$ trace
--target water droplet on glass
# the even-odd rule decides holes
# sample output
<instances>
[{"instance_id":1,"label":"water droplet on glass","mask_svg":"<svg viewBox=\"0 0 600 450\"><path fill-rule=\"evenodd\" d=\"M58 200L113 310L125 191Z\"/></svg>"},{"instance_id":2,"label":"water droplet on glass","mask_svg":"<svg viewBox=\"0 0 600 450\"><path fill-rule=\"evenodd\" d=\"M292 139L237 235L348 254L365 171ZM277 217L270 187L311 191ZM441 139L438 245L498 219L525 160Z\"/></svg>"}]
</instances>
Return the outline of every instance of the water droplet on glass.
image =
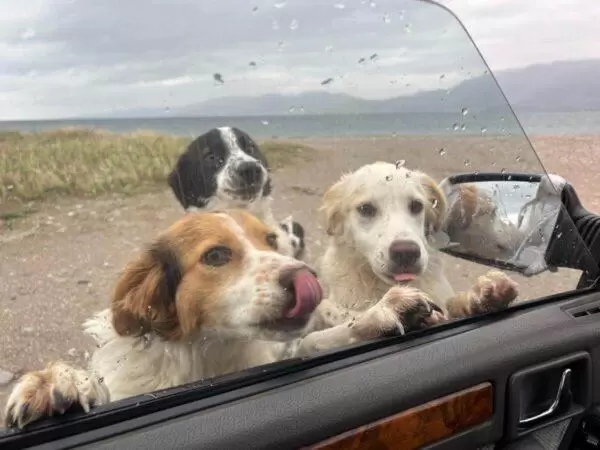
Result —
<instances>
[{"instance_id":1,"label":"water droplet on glass","mask_svg":"<svg viewBox=\"0 0 600 450\"><path fill-rule=\"evenodd\" d=\"M328 78L320 82L322 83L319 84L323 85L327 85L333 82L334 81L332 77Z\"/></svg>"},{"instance_id":2,"label":"water droplet on glass","mask_svg":"<svg viewBox=\"0 0 600 450\"><path fill-rule=\"evenodd\" d=\"M486 127L482 127L481 129L481 133L483 134L487 133L487 129Z\"/></svg>"},{"instance_id":3,"label":"water droplet on glass","mask_svg":"<svg viewBox=\"0 0 600 450\"><path fill-rule=\"evenodd\" d=\"M166 112L167 114L171 112L171 110L169 106L165 106L164 110L165 114Z\"/></svg>"},{"instance_id":4,"label":"water droplet on glass","mask_svg":"<svg viewBox=\"0 0 600 450\"><path fill-rule=\"evenodd\" d=\"M399 16L400 20L404 20L405 15L405 11L403 10L402 9L399 13Z\"/></svg>"},{"instance_id":5,"label":"water droplet on glass","mask_svg":"<svg viewBox=\"0 0 600 450\"><path fill-rule=\"evenodd\" d=\"M465 131L467 127L466 128L466 124L462 124L461 127L461 131Z\"/></svg>"},{"instance_id":6,"label":"water droplet on glass","mask_svg":"<svg viewBox=\"0 0 600 450\"><path fill-rule=\"evenodd\" d=\"M256 62L252 61L249 64L249 66L252 68L256 68L257 64Z\"/></svg>"},{"instance_id":7,"label":"water droplet on glass","mask_svg":"<svg viewBox=\"0 0 600 450\"><path fill-rule=\"evenodd\" d=\"M332 6L334 6L334 8L342 10L346 7L344 3L336 3Z\"/></svg>"},{"instance_id":8,"label":"water droplet on glass","mask_svg":"<svg viewBox=\"0 0 600 450\"><path fill-rule=\"evenodd\" d=\"M395 162L396 169L399 169L405 165L406 161L404 160L399 160Z\"/></svg>"},{"instance_id":9,"label":"water droplet on glass","mask_svg":"<svg viewBox=\"0 0 600 450\"><path fill-rule=\"evenodd\" d=\"M372 61L376 60L378 58L378 54L376 53L373 54L368 58Z\"/></svg>"},{"instance_id":10,"label":"water droplet on glass","mask_svg":"<svg viewBox=\"0 0 600 450\"><path fill-rule=\"evenodd\" d=\"M394 138L398 136L398 133L396 132L392 132L392 137L394 137Z\"/></svg>"},{"instance_id":11,"label":"water droplet on glass","mask_svg":"<svg viewBox=\"0 0 600 450\"><path fill-rule=\"evenodd\" d=\"M521 161L521 156L519 155L517 155L515 159L518 163L519 162Z\"/></svg>"},{"instance_id":12,"label":"water droplet on glass","mask_svg":"<svg viewBox=\"0 0 600 450\"><path fill-rule=\"evenodd\" d=\"M440 80L444 79L445 78L445 74L441 74L439 78L440 78Z\"/></svg>"},{"instance_id":13,"label":"water droplet on glass","mask_svg":"<svg viewBox=\"0 0 600 450\"><path fill-rule=\"evenodd\" d=\"M258 6L254 6L252 9L252 13L256 13L258 10Z\"/></svg>"},{"instance_id":14,"label":"water droplet on glass","mask_svg":"<svg viewBox=\"0 0 600 450\"><path fill-rule=\"evenodd\" d=\"M386 181L392 181L393 177L391 175L387 175L389 176L386 176Z\"/></svg>"},{"instance_id":15,"label":"water droplet on glass","mask_svg":"<svg viewBox=\"0 0 600 450\"><path fill-rule=\"evenodd\" d=\"M467 158L464 162L464 165L467 167L471 165L471 161L468 159Z\"/></svg>"},{"instance_id":16,"label":"water droplet on glass","mask_svg":"<svg viewBox=\"0 0 600 450\"><path fill-rule=\"evenodd\" d=\"M290 30L294 31L298 29L299 25L297 20L295 19L293 20L292 20L289 26Z\"/></svg>"},{"instance_id":17,"label":"water droplet on glass","mask_svg":"<svg viewBox=\"0 0 600 450\"><path fill-rule=\"evenodd\" d=\"M444 148L440 148L438 152L440 156L445 156L446 154L446 150Z\"/></svg>"},{"instance_id":18,"label":"water droplet on glass","mask_svg":"<svg viewBox=\"0 0 600 450\"><path fill-rule=\"evenodd\" d=\"M274 5L275 8L280 9L286 6L286 1L278 1L280 2L276 2Z\"/></svg>"},{"instance_id":19,"label":"water droplet on glass","mask_svg":"<svg viewBox=\"0 0 600 450\"><path fill-rule=\"evenodd\" d=\"M224 81L222 75L219 73L214 73L213 76L214 81L221 84L224 84Z\"/></svg>"},{"instance_id":20,"label":"water droplet on glass","mask_svg":"<svg viewBox=\"0 0 600 450\"><path fill-rule=\"evenodd\" d=\"M384 14L383 18L383 22L387 24L391 22L391 19L389 14Z\"/></svg>"},{"instance_id":21,"label":"water droplet on glass","mask_svg":"<svg viewBox=\"0 0 600 450\"><path fill-rule=\"evenodd\" d=\"M411 33L412 31L412 25L410 24L406 24L404 28L406 33Z\"/></svg>"},{"instance_id":22,"label":"water droplet on glass","mask_svg":"<svg viewBox=\"0 0 600 450\"><path fill-rule=\"evenodd\" d=\"M280 28L280 26L277 20L273 20L272 23L272 29L275 30L279 30Z\"/></svg>"},{"instance_id":23,"label":"water droplet on glass","mask_svg":"<svg viewBox=\"0 0 600 450\"><path fill-rule=\"evenodd\" d=\"M462 116L466 116L467 115L469 111L468 112L468 108L464 107L463 107L461 111Z\"/></svg>"},{"instance_id":24,"label":"water droplet on glass","mask_svg":"<svg viewBox=\"0 0 600 450\"><path fill-rule=\"evenodd\" d=\"M436 208L438 204L438 200L434 198L432 201L432 207L435 208Z\"/></svg>"},{"instance_id":25,"label":"water droplet on glass","mask_svg":"<svg viewBox=\"0 0 600 450\"><path fill-rule=\"evenodd\" d=\"M278 51L282 51L283 50L285 46L285 42L283 41L279 41L277 45L278 49Z\"/></svg>"},{"instance_id":26,"label":"water droplet on glass","mask_svg":"<svg viewBox=\"0 0 600 450\"><path fill-rule=\"evenodd\" d=\"M292 113L296 111L296 110L295 106L291 106L288 110L291 114Z\"/></svg>"},{"instance_id":27,"label":"water droplet on glass","mask_svg":"<svg viewBox=\"0 0 600 450\"><path fill-rule=\"evenodd\" d=\"M460 129L460 125L458 123L454 123L452 126L452 127L454 131L458 131Z\"/></svg>"},{"instance_id":28,"label":"water droplet on glass","mask_svg":"<svg viewBox=\"0 0 600 450\"><path fill-rule=\"evenodd\" d=\"M502 168L500 172L503 174L505 174L506 173L506 169L504 168Z\"/></svg>"},{"instance_id":29,"label":"water droplet on glass","mask_svg":"<svg viewBox=\"0 0 600 450\"><path fill-rule=\"evenodd\" d=\"M328 52L334 51L333 50L333 46L331 45L329 45L325 47L325 51Z\"/></svg>"},{"instance_id":30,"label":"water droplet on glass","mask_svg":"<svg viewBox=\"0 0 600 450\"><path fill-rule=\"evenodd\" d=\"M370 7L372 8L376 7L376 2L374 1L370 1L369 4Z\"/></svg>"},{"instance_id":31,"label":"water droplet on glass","mask_svg":"<svg viewBox=\"0 0 600 450\"><path fill-rule=\"evenodd\" d=\"M267 120L261 120L261 124L265 126L269 125L269 121Z\"/></svg>"}]
</instances>

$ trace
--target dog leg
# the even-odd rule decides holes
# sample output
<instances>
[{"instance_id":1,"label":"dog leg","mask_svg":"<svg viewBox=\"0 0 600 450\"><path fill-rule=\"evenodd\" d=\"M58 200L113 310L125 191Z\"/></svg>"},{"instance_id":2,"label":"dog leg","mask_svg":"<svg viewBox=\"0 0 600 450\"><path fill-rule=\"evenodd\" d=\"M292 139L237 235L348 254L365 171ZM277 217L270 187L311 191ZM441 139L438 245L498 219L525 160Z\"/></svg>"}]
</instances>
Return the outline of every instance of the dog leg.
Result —
<instances>
[{"instance_id":1,"label":"dog leg","mask_svg":"<svg viewBox=\"0 0 600 450\"><path fill-rule=\"evenodd\" d=\"M22 376L11 393L7 402L4 421L7 428L23 428L28 424L42 419L58 415L62 415L71 408L78 406L87 412L94 406L109 403L109 393L107 388L101 380L86 371L74 368L61 362L56 362L50 364L45 370L29 372Z\"/></svg>"},{"instance_id":2,"label":"dog leg","mask_svg":"<svg viewBox=\"0 0 600 450\"><path fill-rule=\"evenodd\" d=\"M447 305L448 311L451 318L462 318L480 314L502 310L508 307L518 297L518 284L504 273L496 270L492 270L485 275L479 277L474 285L469 292L464 293L460 293L448 300Z\"/></svg>"},{"instance_id":3,"label":"dog leg","mask_svg":"<svg viewBox=\"0 0 600 450\"><path fill-rule=\"evenodd\" d=\"M431 326L446 320L446 317L442 310L431 301L426 294L414 288L397 286L390 289L377 304L363 312L355 313L353 317L341 324L324 330L312 332L298 342L293 351L294 356L307 356L317 352L331 349L354 343L372 340L379 338L396 334L402 334Z\"/></svg>"}]
</instances>

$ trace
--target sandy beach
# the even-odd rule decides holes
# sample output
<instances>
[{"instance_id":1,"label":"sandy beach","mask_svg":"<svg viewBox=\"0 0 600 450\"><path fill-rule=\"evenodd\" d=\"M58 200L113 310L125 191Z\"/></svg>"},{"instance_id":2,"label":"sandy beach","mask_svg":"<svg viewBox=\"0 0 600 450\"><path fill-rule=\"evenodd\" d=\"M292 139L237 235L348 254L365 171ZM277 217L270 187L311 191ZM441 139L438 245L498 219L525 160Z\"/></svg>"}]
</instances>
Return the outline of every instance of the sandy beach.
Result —
<instances>
[{"instance_id":1,"label":"sandy beach","mask_svg":"<svg viewBox=\"0 0 600 450\"><path fill-rule=\"evenodd\" d=\"M4 406L6 392L12 388L8 378L33 369L41 368L51 360L62 359L82 366L95 347L81 332L81 324L89 315L107 306L111 290L118 272L137 250L181 215L182 211L168 189L161 189L133 196L107 195L94 199L66 198L36 205L37 212L0 229L0 370L10 374L0 381L0 406ZM423 170L438 179L457 172L486 171L502 171L539 172L542 167L524 139L386 137L368 138L309 138L293 140L319 150L315 158L275 171L273 178L276 217L284 218L290 213L306 227L308 249L313 260L320 255L325 236L316 212L323 192L343 173L375 160L396 161L404 160L407 167ZM586 207L593 211L600 211L600 192L594 188L595 167L600 167L600 137L535 137L533 142L540 158L548 171L560 174L573 183ZM527 279L516 276L520 284L522 301L574 288L579 277L573 271L562 270ZM447 257L447 270L451 281L457 290L467 288L478 274L486 272L488 268Z\"/></svg>"}]
</instances>

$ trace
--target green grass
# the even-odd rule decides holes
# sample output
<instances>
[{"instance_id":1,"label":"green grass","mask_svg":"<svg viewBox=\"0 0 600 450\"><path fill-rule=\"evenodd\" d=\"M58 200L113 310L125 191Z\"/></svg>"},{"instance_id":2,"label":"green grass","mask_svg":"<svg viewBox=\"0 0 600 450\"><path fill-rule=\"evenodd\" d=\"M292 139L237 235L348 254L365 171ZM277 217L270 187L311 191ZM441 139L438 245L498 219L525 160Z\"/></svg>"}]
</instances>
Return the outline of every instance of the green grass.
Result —
<instances>
[{"instance_id":1,"label":"green grass","mask_svg":"<svg viewBox=\"0 0 600 450\"><path fill-rule=\"evenodd\" d=\"M126 134L121 134L83 129L63 129L55 131L36 133L0 132L0 205L16 201L25 202L51 199L60 196L93 197L110 193L130 194L158 187L166 187L166 178L177 158L192 139L143 131ZM313 149L296 143L281 141L267 141L259 143L270 164L274 169L310 159Z\"/></svg>"}]
</instances>

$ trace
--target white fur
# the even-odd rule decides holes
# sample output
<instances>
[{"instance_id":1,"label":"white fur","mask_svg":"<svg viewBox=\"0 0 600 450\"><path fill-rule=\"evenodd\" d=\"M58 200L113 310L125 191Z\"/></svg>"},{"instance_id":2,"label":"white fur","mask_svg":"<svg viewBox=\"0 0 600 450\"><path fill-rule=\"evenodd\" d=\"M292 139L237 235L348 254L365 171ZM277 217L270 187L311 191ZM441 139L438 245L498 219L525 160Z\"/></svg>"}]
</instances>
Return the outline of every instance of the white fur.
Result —
<instances>
[{"instance_id":1,"label":"white fur","mask_svg":"<svg viewBox=\"0 0 600 450\"><path fill-rule=\"evenodd\" d=\"M429 204L423 185L425 174L382 162L362 166L356 171L343 177L334 187L338 195L326 200L323 208L328 209L327 202L340 202L340 225L330 238L321 265L321 276L330 292L329 300L342 307L355 311L362 311L378 302L396 283L389 273L389 249L392 242L399 239L413 241L420 247L421 255L419 263L421 270L415 280L407 283L428 295L438 305L444 309L446 301L455 294L446 278L440 253L430 245L426 234L425 209L436 205ZM373 219L364 219L357 211L357 207L364 202L371 202L377 207L378 213ZM423 212L415 215L410 213L409 205L412 200L422 201L425 206Z\"/></svg>"}]
</instances>

